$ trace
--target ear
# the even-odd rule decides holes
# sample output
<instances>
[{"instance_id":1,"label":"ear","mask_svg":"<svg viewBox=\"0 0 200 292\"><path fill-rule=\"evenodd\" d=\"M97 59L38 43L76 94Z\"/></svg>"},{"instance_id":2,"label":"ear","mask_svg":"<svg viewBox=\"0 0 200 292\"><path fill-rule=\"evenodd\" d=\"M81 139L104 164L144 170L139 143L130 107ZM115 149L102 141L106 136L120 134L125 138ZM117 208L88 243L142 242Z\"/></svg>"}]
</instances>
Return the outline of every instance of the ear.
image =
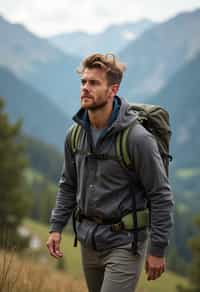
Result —
<instances>
[{"instance_id":1,"label":"ear","mask_svg":"<svg viewBox=\"0 0 200 292\"><path fill-rule=\"evenodd\" d=\"M119 84L115 84L111 85L110 89L111 87L112 96L114 97L118 91L119 89Z\"/></svg>"}]
</instances>

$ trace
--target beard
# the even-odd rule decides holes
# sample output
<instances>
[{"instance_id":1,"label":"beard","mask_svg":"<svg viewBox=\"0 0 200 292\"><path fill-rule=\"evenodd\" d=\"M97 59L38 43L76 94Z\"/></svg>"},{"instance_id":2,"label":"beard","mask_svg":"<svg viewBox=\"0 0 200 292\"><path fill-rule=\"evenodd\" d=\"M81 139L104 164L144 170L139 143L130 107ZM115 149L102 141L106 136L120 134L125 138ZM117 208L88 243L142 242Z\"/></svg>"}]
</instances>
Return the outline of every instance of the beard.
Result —
<instances>
[{"instance_id":1,"label":"beard","mask_svg":"<svg viewBox=\"0 0 200 292\"><path fill-rule=\"evenodd\" d=\"M85 108L91 111L96 111L103 108L107 105L108 101L106 100L105 100L98 102L94 102L91 104L85 107L82 108Z\"/></svg>"},{"instance_id":2,"label":"beard","mask_svg":"<svg viewBox=\"0 0 200 292\"><path fill-rule=\"evenodd\" d=\"M108 101L108 100L107 96L108 92L107 90L105 93L105 98L98 100L98 98L95 102L95 98L94 100L93 96L88 96L88 99L92 101L91 102L87 104L87 101L86 104L82 103L81 107L84 109L92 111L96 111L103 108L107 105Z\"/></svg>"}]
</instances>

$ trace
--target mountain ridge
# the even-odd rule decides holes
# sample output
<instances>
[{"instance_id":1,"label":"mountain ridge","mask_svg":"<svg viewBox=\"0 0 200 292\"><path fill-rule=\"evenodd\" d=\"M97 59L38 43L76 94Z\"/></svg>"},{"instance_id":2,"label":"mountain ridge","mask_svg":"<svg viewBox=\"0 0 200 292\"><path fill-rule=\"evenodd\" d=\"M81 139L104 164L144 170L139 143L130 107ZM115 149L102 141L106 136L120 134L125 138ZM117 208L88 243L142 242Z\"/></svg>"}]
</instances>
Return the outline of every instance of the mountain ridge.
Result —
<instances>
[{"instance_id":1,"label":"mountain ridge","mask_svg":"<svg viewBox=\"0 0 200 292\"><path fill-rule=\"evenodd\" d=\"M23 25L10 23L1 16L0 23L0 34L1 38L0 55L0 66L6 67L21 79L28 83L39 91L44 95L48 96L51 100L53 102L59 106L61 110L67 112L67 100L71 106L70 98L74 98L78 95L79 97L79 91L77 87L78 83L78 79L75 73L75 69L81 61L78 58L65 54L60 50L50 45L48 41L37 36L27 30ZM66 102L66 106L62 107L64 102Z\"/></svg>"},{"instance_id":2,"label":"mountain ridge","mask_svg":"<svg viewBox=\"0 0 200 292\"><path fill-rule=\"evenodd\" d=\"M112 25L109 26L101 32L97 33L89 33L81 31L66 33L59 34L48 38L49 42L57 47L67 53L76 55L77 56L84 57L94 52L106 53L109 52L119 53L120 50L125 47L130 40L128 39L134 39L144 32L146 30L155 25L151 20L147 19L143 19L138 21ZM70 42L70 46L68 45Z\"/></svg>"},{"instance_id":3,"label":"mountain ridge","mask_svg":"<svg viewBox=\"0 0 200 292\"><path fill-rule=\"evenodd\" d=\"M198 27L200 26L200 9L194 10L196 11L182 13L156 26L145 32L136 40L132 42L120 53L120 57L127 65L127 69L124 80L122 84L122 92L126 92L126 96L130 99L137 101L141 101L147 98L161 89L172 75L181 68L182 65L192 59L200 50L200 36Z\"/></svg>"},{"instance_id":4,"label":"mountain ridge","mask_svg":"<svg viewBox=\"0 0 200 292\"><path fill-rule=\"evenodd\" d=\"M41 139L46 143L51 144L55 146L59 149L63 149L63 145L67 127L71 124L70 118L66 115L55 105L45 96L40 93L22 80L17 77L10 71L6 68L0 67L0 96L2 96L5 101L5 110L13 122L14 122L22 117L23 123L23 131L28 134L34 137Z\"/></svg>"}]
</instances>

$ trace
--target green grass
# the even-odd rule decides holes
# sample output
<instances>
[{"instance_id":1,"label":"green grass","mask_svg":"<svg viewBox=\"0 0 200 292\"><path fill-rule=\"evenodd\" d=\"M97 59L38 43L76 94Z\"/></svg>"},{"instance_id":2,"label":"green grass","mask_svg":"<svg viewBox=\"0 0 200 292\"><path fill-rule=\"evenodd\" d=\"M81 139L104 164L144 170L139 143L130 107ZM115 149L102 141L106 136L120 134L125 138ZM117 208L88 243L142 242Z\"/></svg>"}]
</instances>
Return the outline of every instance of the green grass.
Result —
<instances>
[{"instance_id":1,"label":"green grass","mask_svg":"<svg viewBox=\"0 0 200 292\"><path fill-rule=\"evenodd\" d=\"M186 287L188 283L187 282L184 278L176 275L176 274L169 272L165 272L160 278L154 281L148 281L147 282L145 273L143 273L138 286L137 292L177 292L177 291L176 287L179 285L184 286Z\"/></svg>"},{"instance_id":2,"label":"green grass","mask_svg":"<svg viewBox=\"0 0 200 292\"><path fill-rule=\"evenodd\" d=\"M155 281L147 281L145 273L143 271L138 287L137 292L177 292L176 288L178 284L179 285L187 286L187 282L184 278L176 275L176 274L169 272L164 273L161 278ZM67 264L67 272L78 278L82 276L81 262L80 259L80 251L79 247L75 248L73 246L73 236L69 234L63 234L61 248L64 253L64 258ZM24 224L32 233L36 235L42 240L43 244L42 249L41 249L44 254L49 255L46 247L46 241L48 237L48 226L43 225L36 223L29 219L26 219ZM57 261L48 256L49 261L53 265Z\"/></svg>"},{"instance_id":3,"label":"green grass","mask_svg":"<svg viewBox=\"0 0 200 292\"><path fill-rule=\"evenodd\" d=\"M75 276L79 276L82 275L80 256L80 251L79 246L75 248L74 246L73 248L73 242L74 238L71 234L67 234L63 233L62 235L61 250L63 251L64 255L64 261L67 267L67 271ZM58 264L56 259L52 258L48 253L47 247L46 246L46 242L48 238L48 226L43 225L35 222L29 219L24 220L24 225L31 231L32 235L35 235L39 237L42 242L42 246L40 250L40 252L46 256L47 256L49 262L54 266Z\"/></svg>"},{"instance_id":4,"label":"green grass","mask_svg":"<svg viewBox=\"0 0 200 292\"><path fill-rule=\"evenodd\" d=\"M37 171L30 168L26 168L25 172L24 173L26 179L29 184L32 184L34 181L41 182L43 181L43 175L38 172Z\"/></svg>"},{"instance_id":5,"label":"green grass","mask_svg":"<svg viewBox=\"0 0 200 292\"><path fill-rule=\"evenodd\" d=\"M26 168L24 172L25 180L26 178L27 183L31 186L35 183L40 183L40 184L44 183L48 183L49 190L55 193L57 192L57 186L56 184L52 182L41 173L40 172L35 170L31 168Z\"/></svg>"},{"instance_id":6,"label":"green grass","mask_svg":"<svg viewBox=\"0 0 200 292\"><path fill-rule=\"evenodd\" d=\"M200 176L200 168L180 168L182 169L177 169L176 173L176 177L182 179L189 179L193 177L197 177Z\"/></svg>"},{"instance_id":7,"label":"green grass","mask_svg":"<svg viewBox=\"0 0 200 292\"><path fill-rule=\"evenodd\" d=\"M184 215L186 213L190 210L188 206L186 204L182 203L178 203L176 204L177 208L177 209L179 213L180 214Z\"/></svg>"}]
</instances>

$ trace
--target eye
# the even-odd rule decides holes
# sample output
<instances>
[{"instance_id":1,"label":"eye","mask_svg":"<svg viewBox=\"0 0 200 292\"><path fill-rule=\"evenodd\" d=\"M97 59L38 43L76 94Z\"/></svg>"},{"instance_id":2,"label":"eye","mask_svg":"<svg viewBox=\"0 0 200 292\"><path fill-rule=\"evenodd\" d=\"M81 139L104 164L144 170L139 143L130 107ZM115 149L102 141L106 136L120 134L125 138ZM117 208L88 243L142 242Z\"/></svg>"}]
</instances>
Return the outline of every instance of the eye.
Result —
<instances>
[{"instance_id":1,"label":"eye","mask_svg":"<svg viewBox=\"0 0 200 292\"><path fill-rule=\"evenodd\" d=\"M94 86L94 85L98 85L100 83L96 80L90 80L90 84Z\"/></svg>"},{"instance_id":2,"label":"eye","mask_svg":"<svg viewBox=\"0 0 200 292\"><path fill-rule=\"evenodd\" d=\"M86 80L85 79L81 79L81 83L83 86L86 82Z\"/></svg>"}]
</instances>

